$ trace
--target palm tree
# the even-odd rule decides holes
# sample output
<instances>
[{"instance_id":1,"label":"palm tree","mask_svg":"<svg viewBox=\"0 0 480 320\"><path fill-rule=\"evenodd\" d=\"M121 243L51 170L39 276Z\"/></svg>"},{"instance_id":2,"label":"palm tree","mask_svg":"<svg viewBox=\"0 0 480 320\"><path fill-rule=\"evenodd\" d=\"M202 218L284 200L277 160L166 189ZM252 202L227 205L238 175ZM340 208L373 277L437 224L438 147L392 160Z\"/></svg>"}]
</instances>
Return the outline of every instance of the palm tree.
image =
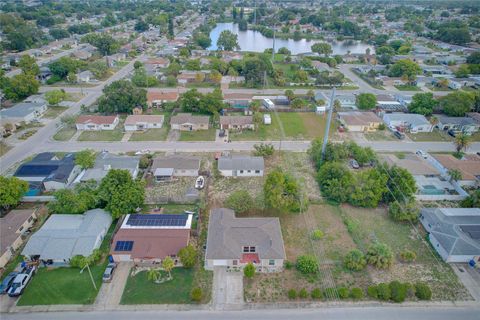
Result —
<instances>
[{"instance_id":1,"label":"palm tree","mask_svg":"<svg viewBox=\"0 0 480 320\"><path fill-rule=\"evenodd\" d=\"M174 266L174 262L171 258L167 256L162 262L162 267L167 273L168 271L169 279L172 279L171 272Z\"/></svg>"},{"instance_id":2,"label":"palm tree","mask_svg":"<svg viewBox=\"0 0 480 320\"><path fill-rule=\"evenodd\" d=\"M160 271L161 270L157 268L153 268L149 270L148 269L147 275L147 279L156 282L158 282L161 274Z\"/></svg>"},{"instance_id":3,"label":"palm tree","mask_svg":"<svg viewBox=\"0 0 480 320\"><path fill-rule=\"evenodd\" d=\"M455 169L450 169L449 171L448 169L448 174L450 177L450 182L455 181L461 180L462 178L462 174L459 170Z\"/></svg>"},{"instance_id":4,"label":"palm tree","mask_svg":"<svg viewBox=\"0 0 480 320\"><path fill-rule=\"evenodd\" d=\"M430 122L433 126L437 125L439 121L437 117L435 116L431 116L430 121Z\"/></svg>"},{"instance_id":5,"label":"palm tree","mask_svg":"<svg viewBox=\"0 0 480 320\"><path fill-rule=\"evenodd\" d=\"M458 154L459 153L463 150L464 151L465 151L471 143L470 137L464 134L465 133L459 133L455 138L455 140L454 143Z\"/></svg>"}]
</instances>

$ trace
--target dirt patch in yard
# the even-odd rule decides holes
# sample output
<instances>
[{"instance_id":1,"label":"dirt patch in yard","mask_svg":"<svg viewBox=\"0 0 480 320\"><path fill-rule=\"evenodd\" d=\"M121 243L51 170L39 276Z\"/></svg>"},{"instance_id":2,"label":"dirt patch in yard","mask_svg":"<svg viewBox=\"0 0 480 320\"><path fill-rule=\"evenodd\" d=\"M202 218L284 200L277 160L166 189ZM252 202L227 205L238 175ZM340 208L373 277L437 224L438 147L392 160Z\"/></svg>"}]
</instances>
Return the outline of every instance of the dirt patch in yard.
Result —
<instances>
[{"instance_id":1,"label":"dirt patch in yard","mask_svg":"<svg viewBox=\"0 0 480 320\"><path fill-rule=\"evenodd\" d=\"M149 187L146 188L145 199L145 204L153 204L171 202L179 202L177 203L189 202L183 199L185 195L189 189L194 188L195 184L196 177L177 177L174 181L157 183L152 181L150 177Z\"/></svg>"}]
</instances>

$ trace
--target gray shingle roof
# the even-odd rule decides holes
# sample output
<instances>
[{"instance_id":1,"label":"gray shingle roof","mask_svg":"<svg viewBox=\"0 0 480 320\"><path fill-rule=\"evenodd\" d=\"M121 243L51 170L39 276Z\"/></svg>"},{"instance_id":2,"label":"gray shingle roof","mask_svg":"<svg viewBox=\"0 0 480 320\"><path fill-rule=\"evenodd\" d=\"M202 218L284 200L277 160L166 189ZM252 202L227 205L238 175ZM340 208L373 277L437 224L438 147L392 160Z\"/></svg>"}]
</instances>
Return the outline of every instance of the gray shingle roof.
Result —
<instances>
[{"instance_id":1,"label":"gray shingle roof","mask_svg":"<svg viewBox=\"0 0 480 320\"><path fill-rule=\"evenodd\" d=\"M241 259L243 246L255 246L258 255L260 259L284 259L286 257L280 223L278 218L236 218L233 210L224 208L218 208L211 211L209 220L206 255L206 259Z\"/></svg>"},{"instance_id":2,"label":"gray shingle roof","mask_svg":"<svg viewBox=\"0 0 480 320\"><path fill-rule=\"evenodd\" d=\"M191 156L173 155L175 156L158 157L153 160L151 171L152 169L153 173L157 168L172 168L178 170L178 169L189 170L200 170L200 158Z\"/></svg>"},{"instance_id":3,"label":"gray shingle roof","mask_svg":"<svg viewBox=\"0 0 480 320\"><path fill-rule=\"evenodd\" d=\"M26 102L22 102L17 104L10 108L0 110L0 117L5 118L22 118L38 110L40 110L45 107L45 103Z\"/></svg>"},{"instance_id":4,"label":"gray shingle roof","mask_svg":"<svg viewBox=\"0 0 480 320\"><path fill-rule=\"evenodd\" d=\"M218 161L218 169L221 170L264 170L264 161L263 157L243 156L230 156L228 157L220 157Z\"/></svg>"},{"instance_id":5,"label":"gray shingle roof","mask_svg":"<svg viewBox=\"0 0 480 320\"><path fill-rule=\"evenodd\" d=\"M450 255L469 255L476 256L480 255L480 208L425 208L421 210L421 221L425 228L430 229L430 232Z\"/></svg>"},{"instance_id":6,"label":"gray shingle roof","mask_svg":"<svg viewBox=\"0 0 480 320\"><path fill-rule=\"evenodd\" d=\"M99 181L105 177L110 169L120 169L127 170L133 175L134 171L138 168L139 162L139 158L130 156L120 156L111 154L107 152L102 152L97 156L94 167L86 170L86 171L81 179L83 181L94 180Z\"/></svg>"},{"instance_id":7,"label":"gray shingle roof","mask_svg":"<svg viewBox=\"0 0 480 320\"><path fill-rule=\"evenodd\" d=\"M35 255L39 255L41 259L52 259L56 260L69 259L76 255L81 255L86 256L90 255L95 248L97 238L102 231L106 231L109 227L112 221L111 215L101 209L88 210L84 215L60 214L53 214L37 232L32 235L22 252L22 255L30 256Z\"/></svg>"}]
</instances>

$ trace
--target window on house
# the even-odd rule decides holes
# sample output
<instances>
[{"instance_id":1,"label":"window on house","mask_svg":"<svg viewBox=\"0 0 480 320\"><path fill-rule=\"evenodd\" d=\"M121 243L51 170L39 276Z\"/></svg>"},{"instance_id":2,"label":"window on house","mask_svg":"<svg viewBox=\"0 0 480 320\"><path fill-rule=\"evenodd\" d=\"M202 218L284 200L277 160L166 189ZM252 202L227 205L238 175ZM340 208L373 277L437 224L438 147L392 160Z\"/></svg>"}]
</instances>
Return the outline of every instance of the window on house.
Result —
<instances>
[{"instance_id":1,"label":"window on house","mask_svg":"<svg viewBox=\"0 0 480 320\"><path fill-rule=\"evenodd\" d=\"M255 173L258 174L260 173L260 170L255 170Z\"/></svg>"},{"instance_id":2,"label":"window on house","mask_svg":"<svg viewBox=\"0 0 480 320\"><path fill-rule=\"evenodd\" d=\"M256 251L256 247L254 246L244 246L243 248L243 252L246 253L255 253Z\"/></svg>"},{"instance_id":3,"label":"window on house","mask_svg":"<svg viewBox=\"0 0 480 320\"><path fill-rule=\"evenodd\" d=\"M22 225L18 230L21 232L24 228Z\"/></svg>"},{"instance_id":4,"label":"window on house","mask_svg":"<svg viewBox=\"0 0 480 320\"><path fill-rule=\"evenodd\" d=\"M243 173L244 173L244 170L241 170L238 172Z\"/></svg>"},{"instance_id":5,"label":"window on house","mask_svg":"<svg viewBox=\"0 0 480 320\"><path fill-rule=\"evenodd\" d=\"M272 266L276 265L275 264L275 260L270 259L269 261L269 265Z\"/></svg>"},{"instance_id":6,"label":"window on house","mask_svg":"<svg viewBox=\"0 0 480 320\"><path fill-rule=\"evenodd\" d=\"M33 220L33 217L29 217L27 221L30 222Z\"/></svg>"},{"instance_id":7,"label":"window on house","mask_svg":"<svg viewBox=\"0 0 480 320\"><path fill-rule=\"evenodd\" d=\"M251 173L251 170L248 170L247 173Z\"/></svg>"},{"instance_id":8,"label":"window on house","mask_svg":"<svg viewBox=\"0 0 480 320\"><path fill-rule=\"evenodd\" d=\"M238 260L233 260L233 265L236 266L238 265Z\"/></svg>"}]
</instances>

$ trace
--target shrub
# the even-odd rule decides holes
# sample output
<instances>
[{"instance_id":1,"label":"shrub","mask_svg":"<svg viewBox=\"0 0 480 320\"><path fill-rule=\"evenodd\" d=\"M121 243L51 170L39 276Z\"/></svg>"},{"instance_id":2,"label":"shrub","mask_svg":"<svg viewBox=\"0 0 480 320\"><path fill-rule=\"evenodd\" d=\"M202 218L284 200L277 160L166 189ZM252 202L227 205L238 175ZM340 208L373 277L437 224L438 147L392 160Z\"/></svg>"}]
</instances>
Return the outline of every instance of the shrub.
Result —
<instances>
[{"instance_id":1,"label":"shrub","mask_svg":"<svg viewBox=\"0 0 480 320\"><path fill-rule=\"evenodd\" d=\"M191 300L195 301L196 302L200 302L202 298L202 289L200 287L196 287L192 289L190 293Z\"/></svg>"},{"instance_id":2,"label":"shrub","mask_svg":"<svg viewBox=\"0 0 480 320\"><path fill-rule=\"evenodd\" d=\"M355 300L359 300L363 298L364 294L362 289L357 287L355 287L350 290L350 297Z\"/></svg>"},{"instance_id":3,"label":"shrub","mask_svg":"<svg viewBox=\"0 0 480 320\"><path fill-rule=\"evenodd\" d=\"M75 255L77 256L73 256L70 260L70 266L76 268L83 268L85 265L85 257L81 255Z\"/></svg>"},{"instance_id":4,"label":"shrub","mask_svg":"<svg viewBox=\"0 0 480 320\"><path fill-rule=\"evenodd\" d=\"M430 287L427 284L419 282L415 284L415 295L418 299L423 300L431 300L432 294Z\"/></svg>"},{"instance_id":5,"label":"shrub","mask_svg":"<svg viewBox=\"0 0 480 320\"><path fill-rule=\"evenodd\" d=\"M244 268L244 276L247 278L253 278L253 277L255 274L255 267L252 263L248 263Z\"/></svg>"},{"instance_id":6,"label":"shrub","mask_svg":"<svg viewBox=\"0 0 480 320\"><path fill-rule=\"evenodd\" d=\"M293 300L297 298L297 293L295 289L290 289L287 294L289 299Z\"/></svg>"},{"instance_id":7,"label":"shrub","mask_svg":"<svg viewBox=\"0 0 480 320\"><path fill-rule=\"evenodd\" d=\"M311 291L311 297L312 299L319 300L323 298L323 294L321 290L322 289L316 288Z\"/></svg>"},{"instance_id":8,"label":"shrub","mask_svg":"<svg viewBox=\"0 0 480 320\"><path fill-rule=\"evenodd\" d=\"M151 162L152 156L148 154L143 154L139 161L139 168L144 169L148 168Z\"/></svg>"},{"instance_id":9,"label":"shrub","mask_svg":"<svg viewBox=\"0 0 480 320\"><path fill-rule=\"evenodd\" d=\"M191 268L195 265L197 258L197 251L194 246L190 245L187 245L187 246L179 250L178 255L182 264L185 268Z\"/></svg>"},{"instance_id":10,"label":"shrub","mask_svg":"<svg viewBox=\"0 0 480 320\"><path fill-rule=\"evenodd\" d=\"M344 287L341 287L337 289L339 297L342 299L347 299L349 296L349 292L348 288Z\"/></svg>"},{"instance_id":11,"label":"shrub","mask_svg":"<svg viewBox=\"0 0 480 320\"><path fill-rule=\"evenodd\" d=\"M358 271L363 270L366 266L366 260L365 256L360 250L356 249L353 249L355 250L351 250L345 257L344 260L344 264L345 268L346 268L353 271Z\"/></svg>"},{"instance_id":12,"label":"shrub","mask_svg":"<svg viewBox=\"0 0 480 320\"><path fill-rule=\"evenodd\" d=\"M299 256L297 259L296 267L301 273L306 274L316 274L318 271L318 263L317 258L311 255L302 255L304 256Z\"/></svg>"},{"instance_id":13,"label":"shrub","mask_svg":"<svg viewBox=\"0 0 480 320\"><path fill-rule=\"evenodd\" d=\"M303 299L304 299L308 297L308 293L306 289L304 288L303 288L299 291L298 296Z\"/></svg>"},{"instance_id":14,"label":"shrub","mask_svg":"<svg viewBox=\"0 0 480 320\"><path fill-rule=\"evenodd\" d=\"M400 202L396 201L391 202L389 206L389 215L393 220L398 222L409 221L413 222L417 220L419 216L419 209L416 204L414 200L407 200L409 201L398 203Z\"/></svg>"},{"instance_id":15,"label":"shrub","mask_svg":"<svg viewBox=\"0 0 480 320\"><path fill-rule=\"evenodd\" d=\"M368 263L380 269L385 269L390 267L393 263L393 254L391 248L387 245L383 243L377 243L370 246L367 251L366 257Z\"/></svg>"},{"instance_id":16,"label":"shrub","mask_svg":"<svg viewBox=\"0 0 480 320\"><path fill-rule=\"evenodd\" d=\"M289 270L293 268L294 267L294 263L291 262L287 260L287 261L284 262L284 265L285 269Z\"/></svg>"},{"instance_id":17,"label":"shrub","mask_svg":"<svg viewBox=\"0 0 480 320\"><path fill-rule=\"evenodd\" d=\"M269 157L269 156L273 155L274 151L274 146L271 144L267 144L261 143L259 144L255 144L254 147L255 151L253 152L255 156Z\"/></svg>"},{"instance_id":18,"label":"shrub","mask_svg":"<svg viewBox=\"0 0 480 320\"><path fill-rule=\"evenodd\" d=\"M237 190L229 195L227 199L225 201L225 205L226 207L234 210L235 212L240 213L244 213L252 209L253 207L254 201L250 194L247 191L243 190Z\"/></svg>"},{"instance_id":19,"label":"shrub","mask_svg":"<svg viewBox=\"0 0 480 320\"><path fill-rule=\"evenodd\" d=\"M372 285L367 288L367 295L372 298L377 299L378 297L378 287L376 285Z\"/></svg>"},{"instance_id":20,"label":"shrub","mask_svg":"<svg viewBox=\"0 0 480 320\"><path fill-rule=\"evenodd\" d=\"M416 260L416 253L410 250L406 249L400 253L400 257L402 261L407 262L412 262Z\"/></svg>"},{"instance_id":21,"label":"shrub","mask_svg":"<svg viewBox=\"0 0 480 320\"><path fill-rule=\"evenodd\" d=\"M391 299L395 302L399 303L405 301L405 300L407 293L407 287L403 284L398 281L391 281L389 285L390 290L391 294Z\"/></svg>"},{"instance_id":22,"label":"shrub","mask_svg":"<svg viewBox=\"0 0 480 320\"><path fill-rule=\"evenodd\" d=\"M336 289L334 288L326 288L324 291L324 296L327 298L333 299L335 298L337 294L336 293Z\"/></svg>"},{"instance_id":23,"label":"shrub","mask_svg":"<svg viewBox=\"0 0 480 320\"><path fill-rule=\"evenodd\" d=\"M324 237L324 233L320 230L316 229L318 230L314 230L312 234L312 239L315 240L320 240Z\"/></svg>"},{"instance_id":24,"label":"shrub","mask_svg":"<svg viewBox=\"0 0 480 320\"><path fill-rule=\"evenodd\" d=\"M378 126L378 130L382 131L386 129L386 125L383 123L382 123Z\"/></svg>"},{"instance_id":25,"label":"shrub","mask_svg":"<svg viewBox=\"0 0 480 320\"><path fill-rule=\"evenodd\" d=\"M381 283L377 285L377 294L379 299L385 301L389 300L391 296L391 293L389 285L385 283Z\"/></svg>"}]
</instances>

